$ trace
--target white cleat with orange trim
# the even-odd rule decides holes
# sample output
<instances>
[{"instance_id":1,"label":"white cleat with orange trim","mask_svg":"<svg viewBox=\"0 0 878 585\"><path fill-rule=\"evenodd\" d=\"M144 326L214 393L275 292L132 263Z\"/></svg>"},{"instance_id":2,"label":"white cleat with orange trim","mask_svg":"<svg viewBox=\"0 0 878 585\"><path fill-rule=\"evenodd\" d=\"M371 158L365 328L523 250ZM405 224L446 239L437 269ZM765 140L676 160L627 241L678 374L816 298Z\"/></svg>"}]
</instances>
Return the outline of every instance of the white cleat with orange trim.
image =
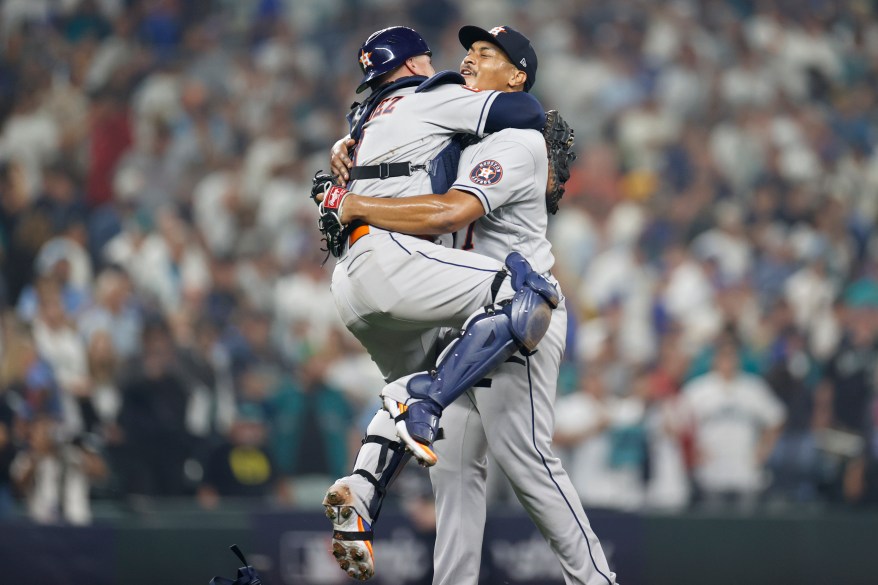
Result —
<instances>
[{"instance_id":1,"label":"white cleat with orange trim","mask_svg":"<svg viewBox=\"0 0 878 585\"><path fill-rule=\"evenodd\" d=\"M352 578L363 581L374 577L374 558L372 542L373 536L371 526L354 508L354 497L349 486L340 481L330 487L323 501L326 516L333 522L332 553L341 568Z\"/></svg>"},{"instance_id":2,"label":"white cleat with orange trim","mask_svg":"<svg viewBox=\"0 0 878 585\"><path fill-rule=\"evenodd\" d=\"M384 407L394 419L398 438L405 444L407 448L421 465L426 467L430 467L436 464L438 457L429 445L422 442L413 437L409 432L404 419L404 415L408 409L407 405L389 396L382 396Z\"/></svg>"}]
</instances>

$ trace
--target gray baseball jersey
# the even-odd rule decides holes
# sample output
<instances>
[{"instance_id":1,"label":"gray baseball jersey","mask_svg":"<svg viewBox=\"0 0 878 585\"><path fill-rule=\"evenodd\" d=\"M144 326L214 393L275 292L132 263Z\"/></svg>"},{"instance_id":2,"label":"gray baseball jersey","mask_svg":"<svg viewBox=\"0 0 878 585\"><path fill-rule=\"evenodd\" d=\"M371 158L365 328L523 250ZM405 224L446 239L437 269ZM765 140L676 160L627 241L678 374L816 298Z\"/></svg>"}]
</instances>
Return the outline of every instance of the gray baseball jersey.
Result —
<instances>
[{"instance_id":1,"label":"gray baseball jersey","mask_svg":"<svg viewBox=\"0 0 878 585\"><path fill-rule=\"evenodd\" d=\"M382 100L365 123L361 139L355 149L353 160L356 165L376 165L382 163L405 162L424 164L434 159L457 133L482 135L491 105L499 93L495 91L477 91L462 85L444 84L425 92L415 93L416 87L401 88ZM350 191L366 196L401 197L418 195L433 192L429 175L426 171L418 171L409 176L394 177L381 180L354 180L348 187Z\"/></svg>"},{"instance_id":2,"label":"gray baseball jersey","mask_svg":"<svg viewBox=\"0 0 878 585\"><path fill-rule=\"evenodd\" d=\"M551 245L546 237L547 219L544 197L535 197L534 193L544 193L548 172L545 142L540 132L528 130L502 130L463 150L459 164L459 173L451 188L470 192L479 199L485 211L485 215L457 235L458 247L501 260L513 249L528 259L535 271L545 273L550 271L554 263Z\"/></svg>"}]
</instances>

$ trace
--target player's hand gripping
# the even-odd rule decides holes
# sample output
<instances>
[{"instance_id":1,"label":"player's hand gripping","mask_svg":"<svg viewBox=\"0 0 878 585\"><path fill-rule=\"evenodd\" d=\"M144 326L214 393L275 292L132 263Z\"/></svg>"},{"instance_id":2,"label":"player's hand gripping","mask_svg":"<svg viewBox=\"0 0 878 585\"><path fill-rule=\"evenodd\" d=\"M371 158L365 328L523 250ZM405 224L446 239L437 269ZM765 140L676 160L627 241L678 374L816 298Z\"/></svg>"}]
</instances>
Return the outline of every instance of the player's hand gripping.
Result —
<instances>
[{"instance_id":1,"label":"player's hand gripping","mask_svg":"<svg viewBox=\"0 0 878 585\"><path fill-rule=\"evenodd\" d=\"M349 155L350 150L356 145L356 141L348 135L336 142L333 146L331 150L330 167L334 175L338 177L344 182L349 181L349 169L354 165Z\"/></svg>"},{"instance_id":2,"label":"player's hand gripping","mask_svg":"<svg viewBox=\"0 0 878 585\"><path fill-rule=\"evenodd\" d=\"M322 169L316 172L312 180L312 186L310 196L319 209L327 191L337 184L338 177L332 174L325 172Z\"/></svg>"},{"instance_id":3,"label":"player's hand gripping","mask_svg":"<svg viewBox=\"0 0 878 585\"><path fill-rule=\"evenodd\" d=\"M343 251L345 240L348 234L348 229L344 226L342 218L344 200L349 193L346 189L335 184L334 177L319 170L312 182L311 197L319 207L318 228L323 235L327 245L327 251L335 257L340 257Z\"/></svg>"}]
</instances>

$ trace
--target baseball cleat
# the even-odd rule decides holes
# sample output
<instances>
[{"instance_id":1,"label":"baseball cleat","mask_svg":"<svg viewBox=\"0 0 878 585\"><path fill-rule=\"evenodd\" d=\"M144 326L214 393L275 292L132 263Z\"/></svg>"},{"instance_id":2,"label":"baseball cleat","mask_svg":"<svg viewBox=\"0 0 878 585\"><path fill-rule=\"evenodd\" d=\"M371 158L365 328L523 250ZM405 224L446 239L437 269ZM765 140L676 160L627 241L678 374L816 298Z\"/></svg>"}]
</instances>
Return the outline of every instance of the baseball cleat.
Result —
<instances>
[{"instance_id":1,"label":"baseball cleat","mask_svg":"<svg viewBox=\"0 0 878 585\"><path fill-rule=\"evenodd\" d=\"M326 516L333 523L332 554L343 571L353 578L362 581L367 580L374 576L374 559L372 543L373 534L370 525L353 507L354 498L349 487L343 483L337 482L330 487L323 501Z\"/></svg>"},{"instance_id":2,"label":"baseball cleat","mask_svg":"<svg viewBox=\"0 0 878 585\"><path fill-rule=\"evenodd\" d=\"M384 407L395 420L395 425L398 437L421 465L426 467L430 467L436 464L438 457L429 445L415 439L409 432L404 419L403 414L408 410L408 406L388 396L383 396Z\"/></svg>"}]
</instances>

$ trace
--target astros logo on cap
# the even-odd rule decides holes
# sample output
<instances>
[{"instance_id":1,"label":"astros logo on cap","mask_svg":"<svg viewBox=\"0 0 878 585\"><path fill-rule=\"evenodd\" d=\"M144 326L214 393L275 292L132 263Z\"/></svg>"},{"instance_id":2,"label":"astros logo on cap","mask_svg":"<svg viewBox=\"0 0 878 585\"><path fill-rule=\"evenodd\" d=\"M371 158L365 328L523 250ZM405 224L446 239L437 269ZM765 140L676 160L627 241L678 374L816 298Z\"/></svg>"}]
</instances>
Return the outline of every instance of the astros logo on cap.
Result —
<instances>
[{"instance_id":1,"label":"astros logo on cap","mask_svg":"<svg viewBox=\"0 0 878 585\"><path fill-rule=\"evenodd\" d=\"M486 160L477 164L472 170L470 174L470 180L474 183L483 186L493 185L497 183L502 179L503 173L502 167L497 161L491 160Z\"/></svg>"},{"instance_id":2,"label":"astros logo on cap","mask_svg":"<svg viewBox=\"0 0 878 585\"><path fill-rule=\"evenodd\" d=\"M368 52L362 51L359 61L364 68L367 67L372 66L373 64L370 59L372 53Z\"/></svg>"},{"instance_id":3,"label":"astros logo on cap","mask_svg":"<svg viewBox=\"0 0 878 585\"><path fill-rule=\"evenodd\" d=\"M491 29L489 32L491 35L496 36L500 33L503 32L507 32L505 26L499 26Z\"/></svg>"}]
</instances>

